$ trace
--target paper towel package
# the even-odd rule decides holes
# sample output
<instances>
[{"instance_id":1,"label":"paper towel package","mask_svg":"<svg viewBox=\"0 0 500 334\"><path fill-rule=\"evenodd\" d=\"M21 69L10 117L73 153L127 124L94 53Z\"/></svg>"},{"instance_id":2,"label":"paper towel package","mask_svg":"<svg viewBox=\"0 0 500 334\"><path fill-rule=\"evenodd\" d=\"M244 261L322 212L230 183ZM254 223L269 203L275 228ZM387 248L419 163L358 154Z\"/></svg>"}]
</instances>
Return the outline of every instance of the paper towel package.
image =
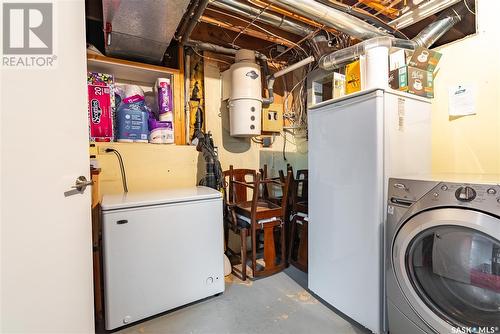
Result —
<instances>
[{"instance_id":1,"label":"paper towel package","mask_svg":"<svg viewBox=\"0 0 500 334\"><path fill-rule=\"evenodd\" d=\"M113 128L113 124L115 109L115 102L113 89L114 79L112 75L94 72L88 72L87 76L88 94L88 106L89 128L89 135L90 141L105 142L113 141L114 137Z\"/></svg>"},{"instance_id":2,"label":"paper towel package","mask_svg":"<svg viewBox=\"0 0 500 334\"><path fill-rule=\"evenodd\" d=\"M168 121L158 121L153 118L149 118L149 128L150 132L149 137L149 142L156 144L170 144L174 143L174 134L173 129L172 122Z\"/></svg>"},{"instance_id":3,"label":"paper towel package","mask_svg":"<svg viewBox=\"0 0 500 334\"><path fill-rule=\"evenodd\" d=\"M172 91L171 82L170 78L158 78L155 84L154 90L157 97L158 112L160 116L166 117L167 115L172 119L168 119L169 121L173 121L173 110Z\"/></svg>"}]
</instances>

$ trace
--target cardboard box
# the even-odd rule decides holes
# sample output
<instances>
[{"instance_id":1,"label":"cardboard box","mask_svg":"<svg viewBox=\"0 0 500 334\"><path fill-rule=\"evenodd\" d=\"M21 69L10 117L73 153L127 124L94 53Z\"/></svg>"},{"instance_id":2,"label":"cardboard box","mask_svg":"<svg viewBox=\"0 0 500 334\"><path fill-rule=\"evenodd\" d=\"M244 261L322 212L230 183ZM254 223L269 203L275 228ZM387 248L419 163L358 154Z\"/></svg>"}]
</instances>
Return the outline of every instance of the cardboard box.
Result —
<instances>
[{"instance_id":1,"label":"cardboard box","mask_svg":"<svg viewBox=\"0 0 500 334\"><path fill-rule=\"evenodd\" d=\"M346 65L345 77L346 83L346 89L345 87L346 94L350 94L361 90L362 86L361 79L361 72L360 61L358 60Z\"/></svg>"},{"instance_id":2,"label":"cardboard box","mask_svg":"<svg viewBox=\"0 0 500 334\"><path fill-rule=\"evenodd\" d=\"M433 81L433 74L432 72L409 66L404 66L400 68L392 71L390 71L389 77L389 86L394 89L429 98L434 98Z\"/></svg>"},{"instance_id":3,"label":"cardboard box","mask_svg":"<svg viewBox=\"0 0 500 334\"><path fill-rule=\"evenodd\" d=\"M337 98L344 96L346 93L346 80L345 75L335 72L333 74L333 88L332 94L334 99Z\"/></svg>"},{"instance_id":4,"label":"cardboard box","mask_svg":"<svg viewBox=\"0 0 500 334\"><path fill-rule=\"evenodd\" d=\"M390 71L395 70L407 65L411 57L412 53L412 51L401 49L391 53L389 56L389 69Z\"/></svg>"},{"instance_id":5,"label":"cardboard box","mask_svg":"<svg viewBox=\"0 0 500 334\"><path fill-rule=\"evenodd\" d=\"M435 72L434 71L441 57L441 54L435 51L430 50L422 47L417 47L415 50L408 63L408 66L431 72Z\"/></svg>"}]
</instances>

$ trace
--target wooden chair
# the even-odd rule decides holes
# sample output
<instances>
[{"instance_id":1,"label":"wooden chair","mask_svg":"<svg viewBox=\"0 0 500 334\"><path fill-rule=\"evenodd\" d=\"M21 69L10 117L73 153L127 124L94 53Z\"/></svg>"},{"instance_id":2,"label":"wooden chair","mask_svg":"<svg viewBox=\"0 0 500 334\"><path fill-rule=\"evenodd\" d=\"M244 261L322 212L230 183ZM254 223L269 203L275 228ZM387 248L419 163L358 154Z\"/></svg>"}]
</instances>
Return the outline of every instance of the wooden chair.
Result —
<instances>
[{"instance_id":1,"label":"wooden chair","mask_svg":"<svg viewBox=\"0 0 500 334\"><path fill-rule=\"evenodd\" d=\"M252 262L251 265L253 277L268 276L278 272L284 269L286 265L286 251L284 246L280 247L281 252L278 263L276 253L277 244L275 241L274 231L280 230L280 245L285 245L285 224L286 204L280 205L260 197L261 187L272 183L282 186L283 199L282 203L287 203L288 197L288 190L292 176L289 172L284 182L273 179L262 179L258 173L254 182L242 182L234 179L230 181L233 185L240 185L252 190L252 200L244 202L240 202L233 206L238 225L245 226L251 231L252 253L251 258ZM263 231L263 254L264 266L257 263L258 235Z\"/></svg>"},{"instance_id":2,"label":"wooden chair","mask_svg":"<svg viewBox=\"0 0 500 334\"><path fill-rule=\"evenodd\" d=\"M290 223L290 244L288 250L288 262L303 271L307 272L308 268L308 203L308 170L297 170L297 177L294 181L292 193L292 207L291 211L293 217Z\"/></svg>"},{"instance_id":3,"label":"wooden chair","mask_svg":"<svg viewBox=\"0 0 500 334\"><path fill-rule=\"evenodd\" d=\"M229 170L223 172L224 180L224 235L226 248L230 253L234 254L238 253L228 247L229 230L232 230L235 234L239 234L241 239L240 256L242 267L240 272L239 272L241 280L246 280L247 244L247 239L249 229L247 225L239 223L234 210L237 203L248 201L248 192L246 187L236 183L235 181L245 183L253 183L257 178L257 174L255 170L247 169L234 169L231 165ZM239 273L237 269L233 267L233 271Z\"/></svg>"},{"instance_id":4,"label":"wooden chair","mask_svg":"<svg viewBox=\"0 0 500 334\"><path fill-rule=\"evenodd\" d=\"M266 200L270 201L278 205L281 205L282 196L281 191L279 188L280 192L278 195L276 194L277 186L281 188L281 185L273 183L267 183L262 186L262 197ZM285 178L284 174L280 169L278 177L270 177L267 164L264 164L263 168L259 169L262 179L269 180L280 180L281 182L285 182Z\"/></svg>"}]
</instances>

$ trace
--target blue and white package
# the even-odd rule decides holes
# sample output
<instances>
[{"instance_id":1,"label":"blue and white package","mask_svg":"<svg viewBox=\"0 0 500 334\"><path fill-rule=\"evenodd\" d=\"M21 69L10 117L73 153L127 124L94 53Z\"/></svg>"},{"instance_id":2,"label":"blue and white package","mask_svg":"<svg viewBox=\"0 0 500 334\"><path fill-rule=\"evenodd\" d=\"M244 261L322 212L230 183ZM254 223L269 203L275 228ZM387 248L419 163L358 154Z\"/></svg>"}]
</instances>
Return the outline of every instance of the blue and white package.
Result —
<instances>
[{"instance_id":1,"label":"blue and white package","mask_svg":"<svg viewBox=\"0 0 500 334\"><path fill-rule=\"evenodd\" d=\"M126 87L121 98L116 115L116 125L117 132L116 137L118 142L141 142L148 143L148 133L149 135L148 126L149 110L145 103L144 96L139 87L130 85L126 85L131 87ZM127 92L134 92L134 95L127 94ZM137 90L138 87L140 91Z\"/></svg>"}]
</instances>

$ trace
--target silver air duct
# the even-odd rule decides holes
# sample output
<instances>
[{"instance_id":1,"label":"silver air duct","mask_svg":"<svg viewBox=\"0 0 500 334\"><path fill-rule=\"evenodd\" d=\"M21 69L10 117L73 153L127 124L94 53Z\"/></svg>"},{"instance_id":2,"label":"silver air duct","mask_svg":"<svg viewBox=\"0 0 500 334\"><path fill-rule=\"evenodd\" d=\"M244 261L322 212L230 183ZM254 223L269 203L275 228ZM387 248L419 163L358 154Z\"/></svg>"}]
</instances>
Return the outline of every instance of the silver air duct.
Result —
<instances>
[{"instance_id":1,"label":"silver air duct","mask_svg":"<svg viewBox=\"0 0 500 334\"><path fill-rule=\"evenodd\" d=\"M431 46L448 31L456 24L461 21L463 16L466 12L467 8L464 2L460 2L460 3L443 11L434 22L433 22L419 33L416 37L412 39L417 45L427 48Z\"/></svg>"},{"instance_id":2,"label":"silver air duct","mask_svg":"<svg viewBox=\"0 0 500 334\"><path fill-rule=\"evenodd\" d=\"M371 25L355 17L318 2L311 0L276 0L274 3L286 9L327 26L338 30L358 39L364 40L380 36L386 36L388 34Z\"/></svg>"},{"instance_id":3,"label":"silver air duct","mask_svg":"<svg viewBox=\"0 0 500 334\"><path fill-rule=\"evenodd\" d=\"M336 69L345 64L354 61L361 55L365 54L370 49L378 47L384 47L389 48L393 47L407 49L414 49L416 46L415 42L409 40L399 39L387 36L377 37L369 39L354 45L331 53L323 56L318 62L320 68L329 71Z\"/></svg>"},{"instance_id":4,"label":"silver air duct","mask_svg":"<svg viewBox=\"0 0 500 334\"><path fill-rule=\"evenodd\" d=\"M291 33L301 36L305 36L315 31L306 25L305 25L282 16L259 9L238 1L232 0L217 0L210 3L210 5L215 7L235 13L244 17L253 16L252 19L258 16L256 21L270 25Z\"/></svg>"},{"instance_id":5,"label":"silver air duct","mask_svg":"<svg viewBox=\"0 0 500 334\"><path fill-rule=\"evenodd\" d=\"M432 23L426 28L421 31L416 37L411 40L398 39L391 37L381 37L373 38L344 49L322 56L318 62L321 69L329 71L333 70L356 59L361 55L366 53L369 49L380 46L391 48L391 47L414 50L418 45L427 48L431 47L434 43L448 31L457 23L460 22L467 9L463 2L462 2L442 12L439 16L437 20Z\"/></svg>"}]
</instances>

